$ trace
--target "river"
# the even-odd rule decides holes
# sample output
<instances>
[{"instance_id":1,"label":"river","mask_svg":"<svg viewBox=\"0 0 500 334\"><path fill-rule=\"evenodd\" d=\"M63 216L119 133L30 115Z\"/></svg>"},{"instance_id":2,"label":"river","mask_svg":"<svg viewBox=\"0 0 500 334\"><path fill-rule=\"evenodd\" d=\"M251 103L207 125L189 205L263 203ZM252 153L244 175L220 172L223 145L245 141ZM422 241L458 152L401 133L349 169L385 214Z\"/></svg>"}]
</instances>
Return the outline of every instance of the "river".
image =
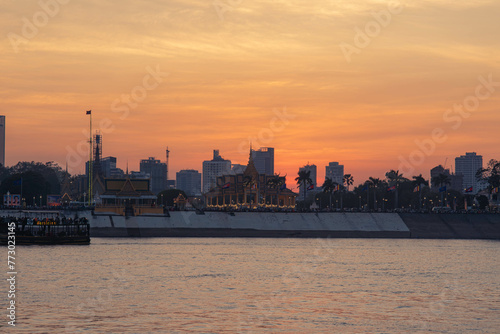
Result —
<instances>
[{"instance_id":1,"label":"river","mask_svg":"<svg viewBox=\"0 0 500 334\"><path fill-rule=\"evenodd\" d=\"M114 238L93 238L90 246L16 246L17 279L16 284L16 327L7 325L7 317L3 316L0 331L24 333L179 333L192 332L215 333L243 333L272 332L295 333L462 333L467 332L498 333L500 326L500 243L496 241L454 240L364 239L162 238L135 239ZM4 312L7 316L7 287L5 283Z\"/></svg>"}]
</instances>

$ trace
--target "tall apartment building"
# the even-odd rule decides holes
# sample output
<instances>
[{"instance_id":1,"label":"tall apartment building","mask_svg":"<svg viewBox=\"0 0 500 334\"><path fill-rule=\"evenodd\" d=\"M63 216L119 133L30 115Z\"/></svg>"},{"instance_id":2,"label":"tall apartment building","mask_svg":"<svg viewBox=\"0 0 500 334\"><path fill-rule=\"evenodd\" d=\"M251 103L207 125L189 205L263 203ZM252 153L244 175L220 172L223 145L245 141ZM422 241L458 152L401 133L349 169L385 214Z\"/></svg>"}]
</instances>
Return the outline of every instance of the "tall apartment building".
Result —
<instances>
[{"instance_id":1,"label":"tall apartment building","mask_svg":"<svg viewBox=\"0 0 500 334\"><path fill-rule=\"evenodd\" d=\"M259 174L274 175L274 148L269 147L265 147L258 150L252 150L252 157L256 168Z\"/></svg>"},{"instance_id":2,"label":"tall apartment building","mask_svg":"<svg viewBox=\"0 0 500 334\"><path fill-rule=\"evenodd\" d=\"M223 159L220 155L218 150L213 150L213 160L208 160L203 162L203 193L209 192L211 188L215 186L217 177L226 174L230 174L231 170L231 161Z\"/></svg>"},{"instance_id":3,"label":"tall apartment building","mask_svg":"<svg viewBox=\"0 0 500 334\"><path fill-rule=\"evenodd\" d=\"M472 187L473 189L472 194L476 194L480 190L481 183L477 181L476 176L477 171L483 167L482 156L475 153L477 152L467 152L466 154L459 157L455 158L455 170L456 174L463 174L463 181L462 188L465 189Z\"/></svg>"},{"instance_id":4,"label":"tall apartment building","mask_svg":"<svg viewBox=\"0 0 500 334\"><path fill-rule=\"evenodd\" d=\"M343 183L344 170L344 166L339 164L339 162L329 162L329 165L325 167L325 179L329 178L330 179L338 184L342 185Z\"/></svg>"},{"instance_id":5,"label":"tall apartment building","mask_svg":"<svg viewBox=\"0 0 500 334\"><path fill-rule=\"evenodd\" d=\"M162 163L160 160L156 160L154 157L150 157L147 159L141 160L140 165L140 170L141 172L149 174L151 178L151 191L156 194L166 189L167 189L167 167L166 163Z\"/></svg>"},{"instance_id":6,"label":"tall apartment building","mask_svg":"<svg viewBox=\"0 0 500 334\"><path fill-rule=\"evenodd\" d=\"M201 174L196 170L182 170L176 173L176 181L177 189L183 190L188 196L201 196Z\"/></svg>"},{"instance_id":7,"label":"tall apartment building","mask_svg":"<svg viewBox=\"0 0 500 334\"><path fill-rule=\"evenodd\" d=\"M115 157L110 156L108 157L102 158L100 161L100 166L104 178L122 178L124 177L124 173L122 169L116 167L117 163L117 158ZM87 160L86 165L86 175L88 172L88 167L89 163Z\"/></svg>"}]
</instances>

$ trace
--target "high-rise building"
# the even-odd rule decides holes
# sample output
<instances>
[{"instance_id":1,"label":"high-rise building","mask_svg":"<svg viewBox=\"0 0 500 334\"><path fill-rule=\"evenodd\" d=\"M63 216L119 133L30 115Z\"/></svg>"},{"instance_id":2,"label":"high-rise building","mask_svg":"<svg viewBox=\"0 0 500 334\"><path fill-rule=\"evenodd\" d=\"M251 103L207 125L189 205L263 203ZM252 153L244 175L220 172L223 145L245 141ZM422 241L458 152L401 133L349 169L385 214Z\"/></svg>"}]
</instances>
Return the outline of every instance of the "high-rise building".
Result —
<instances>
[{"instance_id":1,"label":"high-rise building","mask_svg":"<svg viewBox=\"0 0 500 334\"><path fill-rule=\"evenodd\" d=\"M339 164L339 162L329 162L329 165L325 167L326 170L325 175L325 179L329 178L330 179L338 184L342 185L343 183L344 170L344 166Z\"/></svg>"},{"instance_id":2,"label":"high-rise building","mask_svg":"<svg viewBox=\"0 0 500 334\"><path fill-rule=\"evenodd\" d=\"M222 175L231 173L231 161L223 159L220 155L218 150L213 150L213 160L208 160L203 162L203 192L205 193L207 192L216 185L216 178Z\"/></svg>"},{"instance_id":3,"label":"high-rise building","mask_svg":"<svg viewBox=\"0 0 500 334\"><path fill-rule=\"evenodd\" d=\"M472 187L472 194L476 194L480 190L481 183L477 181L476 176L477 171L483 167L482 156L475 153L477 152L467 152L466 154L459 157L455 158L455 168L456 174L463 174L463 182L462 186L463 190Z\"/></svg>"},{"instance_id":4,"label":"high-rise building","mask_svg":"<svg viewBox=\"0 0 500 334\"><path fill-rule=\"evenodd\" d=\"M3 166L5 166L5 126L5 116L0 116L0 164Z\"/></svg>"},{"instance_id":5,"label":"high-rise building","mask_svg":"<svg viewBox=\"0 0 500 334\"><path fill-rule=\"evenodd\" d=\"M117 161L117 157L113 157L109 156L111 157L106 157L101 159L100 163L100 167L104 178L122 178L124 177L124 173L122 169L116 167ZM87 160L86 165L86 173L88 173L88 166L89 162Z\"/></svg>"},{"instance_id":6,"label":"high-rise building","mask_svg":"<svg viewBox=\"0 0 500 334\"><path fill-rule=\"evenodd\" d=\"M274 175L274 148L269 147L265 147L258 150L252 150L252 157L256 168L259 173L269 175Z\"/></svg>"},{"instance_id":7,"label":"high-rise building","mask_svg":"<svg viewBox=\"0 0 500 334\"><path fill-rule=\"evenodd\" d=\"M201 196L201 174L196 170L182 170L176 173L176 181L177 189L183 190L188 196Z\"/></svg>"},{"instance_id":8,"label":"high-rise building","mask_svg":"<svg viewBox=\"0 0 500 334\"><path fill-rule=\"evenodd\" d=\"M140 171L149 174L151 178L151 191L156 194L166 189L167 189L167 167L166 163L162 163L160 160L156 160L154 157L150 157L147 159L141 160L140 165Z\"/></svg>"},{"instance_id":9,"label":"high-rise building","mask_svg":"<svg viewBox=\"0 0 500 334\"><path fill-rule=\"evenodd\" d=\"M430 174L431 179L430 181L431 191L435 192L439 192L439 185L432 184L432 179L440 174L443 174L449 177L450 184L446 188L450 190L455 190L461 192L463 187L463 174L451 174L449 169L445 169L441 164L431 169Z\"/></svg>"}]
</instances>

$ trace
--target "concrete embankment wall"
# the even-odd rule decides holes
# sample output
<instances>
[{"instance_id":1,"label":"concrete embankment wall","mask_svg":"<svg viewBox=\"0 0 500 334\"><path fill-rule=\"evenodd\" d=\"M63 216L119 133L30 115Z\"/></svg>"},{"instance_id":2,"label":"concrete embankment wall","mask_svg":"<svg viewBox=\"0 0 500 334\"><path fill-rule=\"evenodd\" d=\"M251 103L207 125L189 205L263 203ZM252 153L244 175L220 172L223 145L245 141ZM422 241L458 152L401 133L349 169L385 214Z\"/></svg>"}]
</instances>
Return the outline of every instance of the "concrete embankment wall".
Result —
<instances>
[{"instance_id":1,"label":"concrete embankment wall","mask_svg":"<svg viewBox=\"0 0 500 334\"><path fill-rule=\"evenodd\" d=\"M407 213L399 215L411 232L411 238L422 238L431 239L435 238L452 239L500 239L500 214L422 214Z\"/></svg>"},{"instance_id":2,"label":"concrete embankment wall","mask_svg":"<svg viewBox=\"0 0 500 334\"><path fill-rule=\"evenodd\" d=\"M232 215L224 212L206 212L203 216L191 211L170 212L170 217L162 216L150 216L126 217L110 214L92 215L90 211L79 211L77 215L87 217L90 221L92 237L291 237L374 238L479 239L500 239L500 214L421 214L371 213L280 213L236 212ZM25 216L22 212L1 210L0 216ZM75 217L75 212L66 211L61 213L68 217ZM32 213L32 217L45 218L39 213Z\"/></svg>"},{"instance_id":3,"label":"concrete embankment wall","mask_svg":"<svg viewBox=\"0 0 500 334\"><path fill-rule=\"evenodd\" d=\"M156 236L189 237L343 237L376 238L406 238L410 237L410 232L400 217L396 214L381 213L375 214L359 213L278 213L240 212L232 214L221 212L207 212L203 215L198 215L193 212L171 212L169 217L137 217L127 218L119 216L95 216L91 217L91 236L123 236L152 237Z\"/></svg>"}]
</instances>

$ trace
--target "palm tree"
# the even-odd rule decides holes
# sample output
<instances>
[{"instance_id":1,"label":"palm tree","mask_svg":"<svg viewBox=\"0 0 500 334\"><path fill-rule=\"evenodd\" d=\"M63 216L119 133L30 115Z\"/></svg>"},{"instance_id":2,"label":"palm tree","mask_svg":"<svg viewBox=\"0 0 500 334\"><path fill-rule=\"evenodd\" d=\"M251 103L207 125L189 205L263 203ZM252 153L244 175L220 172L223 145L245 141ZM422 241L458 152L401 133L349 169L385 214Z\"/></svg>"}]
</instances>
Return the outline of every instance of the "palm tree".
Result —
<instances>
[{"instance_id":1,"label":"palm tree","mask_svg":"<svg viewBox=\"0 0 500 334\"><path fill-rule=\"evenodd\" d=\"M345 174L343 177L343 184L346 185L347 185L347 191L349 191L349 186L353 184L354 182L354 180L351 174Z\"/></svg>"},{"instance_id":2,"label":"palm tree","mask_svg":"<svg viewBox=\"0 0 500 334\"><path fill-rule=\"evenodd\" d=\"M335 190L338 184L337 183L332 181L330 178L326 178L322 186L323 190L323 192L328 193L329 193L330 205L330 210L332 207L332 194Z\"/></svg>"},{"instance_id":3,"label":"palm tree","mask_svg":"<svg viewBox=\"0 0 500 334\"><path fill-rule=\"evenodd\" d=\"M310 171L302 170L301 169L298 173L298 177L295 178L295 181L297 181L297 185L300 187L302 184L304 195L304 202L306 198L306 185L311 185L313 182L311 178L310 177Z\"/></svg>"},{"instance_id":4,"label":"palm tree","mask_svg":"<svg viewBox=\"0 0 500 334\"><path fill-rule=\"evenodd\" d=\"M432 183L434 186L442 188L444 186L451 184L451 180L449 176L445 174L441 173L432 178ZM444 206L444 192L441 192L441 206Z\"/></svg>"},{"instance_id":5,"label":"palm tree","mask_svg":"<svg viewBox=\"0 0 500 334\"><path fill-rule=\"evenodd\" d=\"M414 187L419 186L419 208L421 211L422 207L422 195L421 197L422 191L422 186L428 186L429 184L429 182L423 178L422 174L421 174L417 176L413 176L414 182L413 180L413 185Z\"/></svg>"},{"instance_id":6,"label":"palm tree","mask_svg":"<svg viewBox=\"0 0 500 334\"><path fill-rule=\"evenodd\" d=\"M344 185L347 185L347 191L349 191L349 186L353 184L354 182L354 180L351 174L344 174L342 182L344 183L338 188L340 188L341 204L341 209L343 209L343 193L345 189Z\"/></svg>"},{"instance_id":7,"label":"palm tree","mask_svg":"<svg viewBox=\"0 0 500 334\"><path fill-rule=\"evenodd\" d=\"M395 208L398 208L398 191L399 185L402 181L406 180L403 176L403 174L399 174L399 170L390 170L390 171L386 173L386 177L389 183L390 184L396 187L395 192Z\"/></svg>"},{"instance_id":8,"label":"palm tree","mask_svg":"<svg viewBox=\"0 0 500 334\"><path fill-rule=\"evenodd\" d=\"M382 180L381 180L378 178L369 177L369 183L373 186L374 190L374 210L377 210L377 191L381 184L382 184Z\"/></svg>"}]
</instances>

